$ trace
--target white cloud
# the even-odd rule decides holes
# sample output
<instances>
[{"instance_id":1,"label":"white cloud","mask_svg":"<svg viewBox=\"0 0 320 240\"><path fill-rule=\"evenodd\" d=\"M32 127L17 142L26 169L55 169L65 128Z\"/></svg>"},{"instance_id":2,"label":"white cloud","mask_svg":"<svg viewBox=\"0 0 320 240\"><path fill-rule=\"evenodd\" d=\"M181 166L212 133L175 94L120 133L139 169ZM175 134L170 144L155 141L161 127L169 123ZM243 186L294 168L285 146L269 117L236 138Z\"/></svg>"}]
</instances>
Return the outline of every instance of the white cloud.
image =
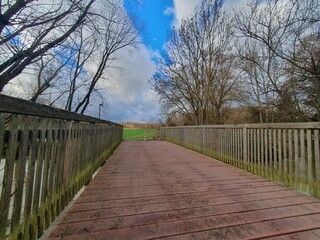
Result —
<instances>
[{"instance_id":1,"label":"white cloud","mask_svg":"<svg viewBox=\"0 0 320 240\"><path fill-rule=\"evenodd\" d=\"M192 16L196 7L203 1L201 0L173 0L174 6L173 8L167 8L164 13L166 15L174 14L175 18L174 19L173 26L178 27L180 26L183 18L186 18ZM225 8L229 10L236 9L241 9L246 6L246 4L251 0L224 0L224 4Z\"/></svg>"},{"instance_id":2,"label":"white cloud","mask_svg":"<svg viewBox=\"0 0 320 240\"><path fill-rule=\"evenodd\" d=\"M107 107L102 112L102 116L108 120L117 121L155 122L160 120L159 113L160 115L160 107L158 103L156 103L156 98L157 94L150 88L149 81L156 70L155 64L152 60L152 57L157 56L158 53L151 52L145 45L140 45L137 50L132 51L129 53L125 50L120 53L119 60L113 64L123 69L123 71L116 69L109 69L109 81L101 82L99 86L106 89L105 96L107 103Z\"/></svg>"},{"instance_id":3,"label":"white cloud","mask_svg":"<svg viewBox=\"0 0 320 240\"><path fill-rule=\"evenodd\" d=\"M177 27L178 25L179 27L183 18L190 17L193 13L197 5L200 4L201 0L173 0L174 4L174 9L173 11L175 15L175 19L173 25Z\"/></svg>"},{"instance_id":4,"label":"white cloud","mask_svg":"<svg viewBox=\"0 0 320 240\"><path fill-rule=\"evenodd\" d=\"M161 120L160 115L160 106L156 101L157 94L151 88L148 82L152 77L157 68L151 58L159 58L159 52L153 52L144 45L140 45L135 49L130 51L123 49L118 54L118 59L112 63L115 68L108 68L106 72L109 80L101 80L97 87L104 100L101 110L101 117L104 119L119 122L157 122ZM28 93L24 91L32 89L31 85L35 82L31 75L25 72L5 87L5 94L23 98L28 98ZM99 105L102 101L98 94L93 94L90 104L85 114L98 117ZM93 69L94 65L88 67Z\"/></svg>"}]
</instances>

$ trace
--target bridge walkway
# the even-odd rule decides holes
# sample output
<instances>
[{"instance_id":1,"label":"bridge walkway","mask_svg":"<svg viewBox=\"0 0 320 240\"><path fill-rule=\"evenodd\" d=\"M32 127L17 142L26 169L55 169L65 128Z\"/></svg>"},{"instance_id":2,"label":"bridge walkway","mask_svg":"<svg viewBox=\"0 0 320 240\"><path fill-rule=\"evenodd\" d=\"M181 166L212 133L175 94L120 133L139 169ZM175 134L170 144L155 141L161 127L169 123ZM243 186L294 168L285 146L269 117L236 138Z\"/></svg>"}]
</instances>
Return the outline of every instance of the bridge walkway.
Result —
<instances>
[{"instance_id":1,"label":"bridge walkway","mask_svg":"<svg viewBox=\"0 0 320 240\"><path fill-rule=\"evenodd\" d=\"M320 201L312 197L306 196L296 191L198 153L167 142L153 141L124 141L117 149L97 174L51 233L50 240L112 239L223 239L320 239Z\"/></svg>"}]
</instances>

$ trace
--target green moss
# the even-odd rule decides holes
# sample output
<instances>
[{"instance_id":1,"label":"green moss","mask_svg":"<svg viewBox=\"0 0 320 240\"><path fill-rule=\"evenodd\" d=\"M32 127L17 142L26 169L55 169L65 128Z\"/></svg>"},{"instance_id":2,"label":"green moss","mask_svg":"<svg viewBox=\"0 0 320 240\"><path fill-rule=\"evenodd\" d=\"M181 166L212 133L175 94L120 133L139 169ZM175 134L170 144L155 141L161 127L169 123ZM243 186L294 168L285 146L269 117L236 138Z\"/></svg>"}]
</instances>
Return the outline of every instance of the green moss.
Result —
<instances>
[{"instance_id":1,"label":"green moss","mask_svg":"<svg viewBox=\"0 0 320 240\"><path fill-rule=\"evenodd\" d=\"M93 162L89 164L81 170L78 171L76 175L71 178L70 182L69 187L66 188L62 186L57 192L53 194L51 202L42 202L39 211L37 212L32 211L32 212L29 216L25 216L20 226L17 226L13 229L11 231L8 237L10 239L15 240L20 238L25 239L34 239L42 235L44 230L48 228L50 224L55 218L63 209L86 182L90 179L92 175L100 166L113 152L122 141L118 141L109 148L104 150Z\"/></svg>"}]
</instances>

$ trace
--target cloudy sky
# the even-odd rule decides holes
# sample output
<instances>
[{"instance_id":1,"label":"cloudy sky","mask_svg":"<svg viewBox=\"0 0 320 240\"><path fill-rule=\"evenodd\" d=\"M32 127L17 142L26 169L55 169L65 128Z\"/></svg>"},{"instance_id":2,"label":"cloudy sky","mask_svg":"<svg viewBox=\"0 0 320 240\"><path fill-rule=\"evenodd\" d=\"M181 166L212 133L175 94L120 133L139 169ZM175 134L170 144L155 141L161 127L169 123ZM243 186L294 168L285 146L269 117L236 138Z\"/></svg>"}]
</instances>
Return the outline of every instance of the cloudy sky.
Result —
<instances>
[{"instance_id":1,"label":"cloudy sky","mask_svg":"<svg viewBox=\"0 0 320 240\"><path fill-rule=\"evenodd\" d=\"M179 26L182 18L190 16L193 12L195 7L200 3L200 0L124 0L124 6L128 13L136 15L138 20L134 23L138 25L143 25L143 32L141 36L142 43L134 50L129 51L125 50L120 53L119 59L115 64L123 70L116 69L109 74L109 81L103 84L106 90L105 99L107 100L102 109L102 117L108 120L119 122L157 122L161 119L160 110L160 106L157 102L157 98L156 93L152 91L148 82L152 77L156 69L155 61L163 50L163 46L167 39L167 31L174 26ZM231 8L243 1L241 0L225 0L225 4Z\"/></svg>"}]
</instances>

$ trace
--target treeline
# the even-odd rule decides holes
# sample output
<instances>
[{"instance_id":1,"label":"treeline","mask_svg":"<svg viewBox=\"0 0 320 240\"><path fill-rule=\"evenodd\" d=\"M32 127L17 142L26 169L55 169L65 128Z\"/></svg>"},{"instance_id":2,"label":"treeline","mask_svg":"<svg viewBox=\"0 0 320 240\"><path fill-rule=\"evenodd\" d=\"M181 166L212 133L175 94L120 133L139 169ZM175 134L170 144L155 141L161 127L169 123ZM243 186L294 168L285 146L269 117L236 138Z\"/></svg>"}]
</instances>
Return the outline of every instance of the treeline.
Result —
<instances>
[{"instance_id":1,"label":"treeline","mask_svg":"<svg viewBox=\"0 0 320 240\"><path fill-rule=\"evenodd\" d=\"M84 113L94 97L102 106L103 100L98 83L108 77L107 72L112 67L112 63L118 56L119 50L129 47L134 47L138 40L139 33L132 23L132 19L123 8L121 0L58 0L52 1L40 0L36 1L30 0L17 0L15 1L2 1L0 11L0 92L15 96L27 98L32 101L36 101L50 105L54 105L69 111Z\"/></svg>"},{"instance_id":2,"label":"treeline","mask_svg":"<svg viewBox=\"0 0 320 240\"><path fill-rule=\"evenodd\" d=\"M159 93L162 107L167 119L167 124L176 125L193 124L195 125L249 122L284 122L319 121L320 101L320 0L278 0L252 1L242 8L227 11L222 0L203 0L191 17L183 20L181 26L172 30L169 34L169 40L165 47L165 51L157 64L157 72L151 81L153 88Z\"/></svg>"}]
</instances>

